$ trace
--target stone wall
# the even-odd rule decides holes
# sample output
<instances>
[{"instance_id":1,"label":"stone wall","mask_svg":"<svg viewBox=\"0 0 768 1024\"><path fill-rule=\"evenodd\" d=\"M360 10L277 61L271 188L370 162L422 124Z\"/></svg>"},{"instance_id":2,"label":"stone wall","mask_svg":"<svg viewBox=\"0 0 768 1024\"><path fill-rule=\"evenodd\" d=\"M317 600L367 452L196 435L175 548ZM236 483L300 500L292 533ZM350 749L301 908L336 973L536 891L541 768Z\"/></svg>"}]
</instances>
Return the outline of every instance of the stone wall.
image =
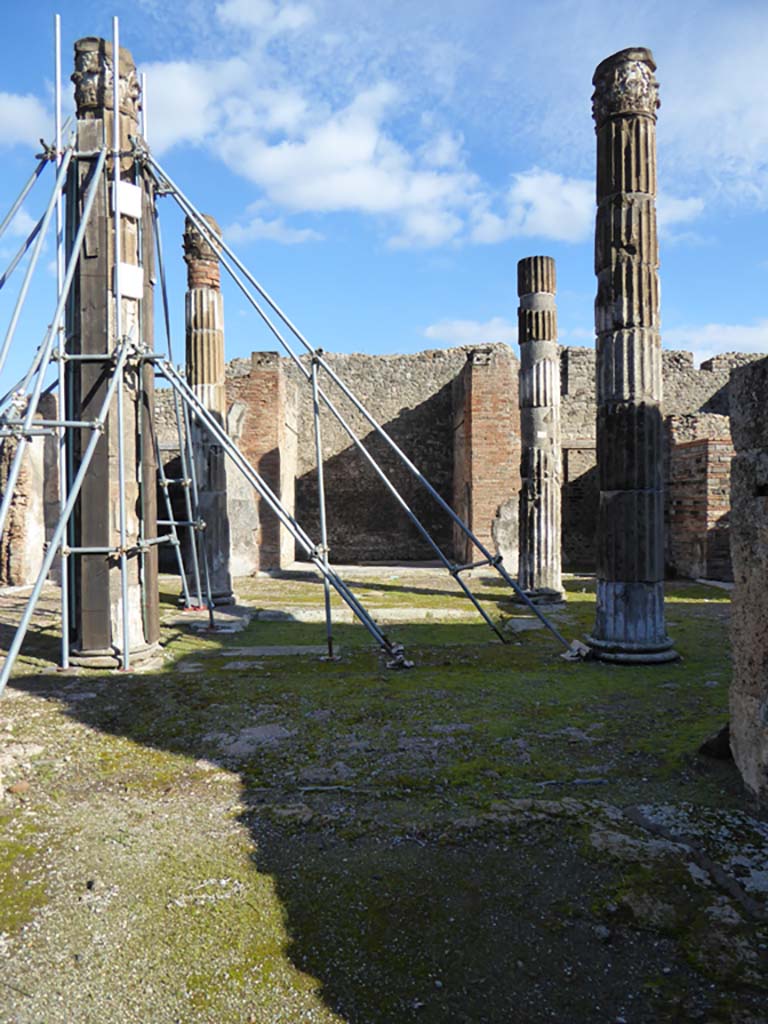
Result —
<instances>
[{"instance_id":1,"label":"stone wall","mask_svg":"<svg viewBox=\"0 0 768 1024\"><path fill-rule=\"evenodd\" d=\"M666 559L668 574L691 578L732 579L729 542L730 464L734 451L731 442L728 417L716 414L687 415L667 417L665 422L666 450L666 517L668 526L666 536Z\"/></svg>"},{"instance_id":2,"label":"stone wall","mask_svg":"<svg viewBox=\"0 0 768 1024\"><path fill-rule=\"evenodd\" d=\"M563 568L567 571L595 571L595 533L599 500L599 488L597 474L596 431L595 350L590 348L564 347L561 351L561 422L562 474L562 510Z\"/></svg>"},{"instance_id":3,"label":"stone wall","mask_svg":"<svg viewBox=\"0 0 768 1024\"><path fill-rule=\"evenodd\" d=\"M563 564L566 569L592 571L595 563L594 533L599 495L596 477L595 414L595 351L590 348L563 348L561 357L562 403L561 408L563 463ZM728 385L731 369L754 361L758 356L734 353L721 354L695 369L691 352L663 350L663 415L676 418L679 442L707 437L721 439L729 437L722 417L727 417L729 409ZM672 528L669 514L672 491L676 486L688 487L682 465L678 463L674 479L667 474L667 529ZM712 572L718 562L726 566L724 578L729 578L727 548L722 539L713 537ZM727 481L716 480L716 472L712 479L713 499L718 488L727 488ZM670 569L676 569L673 553L667 550ZM686 567L679 567L678 573L687 575ZM718 462L706 462L715 469Z\"/></svg>"},{"instance_id":4,"label":"stone wall","mask_svg":"<svg viewBox=\"0 0 768 1024\"><path fill-rule=\"evenodd\" d=\"M471 524L494 549L516 535L517 465L519 454L519 415L517 411L517 360L510 346L496 345L481 349L492 353L484 400L489 410L481 452L477 430L471 442L466 415L469 347L385 356L326 354L325 359L442 494L472 520ZM731 368L753 361L757 357L735 354L719 356L695 370L691 353L663 351L664 409L667 424L666 477L667 481L668 567L671 572L728 578L727 526L728 380ZM305 377L288 359L259 352L253 358L233 360L227 368L230 431L290 505L295 465L295 508L297 517L313 539L319 540L311 392ZM341 426L325 410L322 427L331 556L335 561L428 559L435 555L355 447ZM565 570L594 571L596 514L598 499L595 440L595 352L590 347L561 349L561 413L563 456L563 557ZM451 524L353 405L321 370L320 384L393 479L401 493L447 553L462 559L466 552L456 549ZM236 575L288 561L294 552L287 532L261 524L249 486L234 472L231 487L241 490ZM158 391L156 416L161 437L172 447L174 433L170 393ZM475 473L468 498L472 459L481 459L485 469ZM707 511L692 516L693 502L704 502ZM673 447L694 443L687 455L682 448L672 458ZM260 538L263 551L259 556L248 555ZM514 570L514 556L506 546L505 561Z\"/></svg>"},{"instance_id":5,"label":"stone wall","mask_svg":"<svg viewBox=\"0 0 768 1024\"><path fill-rule=\"evenodd\" d=\"M768 393L768 358L749 366L735 369L731 377L731 429L736 455L733 461L731 484L731 545L734 579L731 625L733 672L730 695L730 741L735 761L747 786L763 803L768 804L768 585L768 417L766 413L766 397Z\"/></svg>"},{"instance_id":6,"label":"stone wall","mask_svg":"<svg viewBox=\"0 0 768 1024\"><path fill-rule=\"evenodd\" d=\"M4 529L0 538L0 586L25 586L35 582L41 566L47 542L52 534L59 516L58 471L58 440L53 436L36 435L27 444ZM7 479L18 445L14 438L0 439L0 500L4 492ZM43 395L40 399L36 419L56 420L57 416L57 403L54 395ZM55 559L50 577L57 580L60 576L59 560Z\"/></svg>"},{"instance_id":7,"label":"stone wall","mask_svg":"<svg viewBox=\"0 0 768 1024\"><path fill-rule=\"evenodd\" d=\"M466 362L466 347L401 355L325 354L327 362L449 504L453 494L453 421L451 384ZM325 410L321 419L330 556L335 562L433 559L436 555L335 419ZM399 490L404 499L441 547L452 552L452 523L406 467L322 370L319 376L320 385ZM286 375L297 384L297 443L296 516L312 538L319 538L314 432L309 385L301 381L298 369L285 359Z\"/></svg>"}]
</instances>

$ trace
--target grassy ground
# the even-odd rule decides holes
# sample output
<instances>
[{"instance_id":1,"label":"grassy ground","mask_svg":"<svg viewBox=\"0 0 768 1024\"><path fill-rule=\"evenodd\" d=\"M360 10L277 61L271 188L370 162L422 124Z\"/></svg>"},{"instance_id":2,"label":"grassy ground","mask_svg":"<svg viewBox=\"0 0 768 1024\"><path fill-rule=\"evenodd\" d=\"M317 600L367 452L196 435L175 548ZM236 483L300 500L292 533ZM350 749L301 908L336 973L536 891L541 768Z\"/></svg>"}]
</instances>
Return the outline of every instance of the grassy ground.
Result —
<instances>
[{"instance_id":1,"label":"grassy ground","mask_svg":"<svg viewBox=\"0 0 768 1024\"><path fill-rule=\"evenodd\" d=\"M482 573L471 584L511 641L503 646L477 616L452 618L465 607L450 579L428 570L382 569L347 573L357 593L380 619L410 617L387 630L405 645L415 668L392 673L362 627L341 623L334 631L342 660L256 654L258 646L322 644L323 625L299 621L262 621L256 612L285 609L300 620L322 603L322 587L304 576L242 581L237 591L255 616L240 633L197 633L175 609L175 583L165 581L165 661L159 669L143 674L54 673L54 622L44 614L0 708L4 799L0 807L0 1021L316 1022L608 1022L703 1021L747 1024L766 1021L768 830L746 798L732 764L700 758L696 748L728 718L728 594L688 583L668 587L668 622L681 662L633 668L562 661L557 643ZM570 579L567 605L552 614L568 639L589 632L595 609L591 580ZM5 595L10 616L19 596Z\"/></svg>"}]
</instances>

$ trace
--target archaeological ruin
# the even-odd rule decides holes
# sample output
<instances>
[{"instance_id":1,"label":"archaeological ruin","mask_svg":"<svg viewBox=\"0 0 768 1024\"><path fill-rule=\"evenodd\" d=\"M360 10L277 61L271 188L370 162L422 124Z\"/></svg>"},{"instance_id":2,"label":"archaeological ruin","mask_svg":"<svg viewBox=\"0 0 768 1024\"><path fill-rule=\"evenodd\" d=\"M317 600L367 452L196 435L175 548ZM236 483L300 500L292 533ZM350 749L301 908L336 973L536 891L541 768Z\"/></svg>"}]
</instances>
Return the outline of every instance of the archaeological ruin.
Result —
<instances>
[{"instance_id":1,"label":"archaeological ruin","mask_svg":"<svg viewBox=\"0 0 768 1024\"><path fill-rule=\"evenodd\" d=\"M6 395L0 448L0 585L34 587L21 639L43 582L50 574L62 588L64 663L124 668L152 655L158 646L158 570L178 574L183 607L223 607L236 601L237 577L283 571L298 559L312 563L384 648L398 668L407 664L331 565L438 560L471 598L461 573L481 565L499 571L523 601L557 605L564 600L563 572L594 574L598 585L594 628L587 639L594 657L612 663L663 663L678 658L664 620L664 579L674 577L734 582L732 749L748 788L763 796L768 788L768 664L766 650L766 360L737 353L717 356L695 367L691 353L662 349L655 203L658 88L652 54L642 47L623 50L599 64L593 81L597 158L595 349L558 345L555 260L538 254L518 261L519 351L498 342L402 355L335 354L313 349L231 251L212 216L203 216L156 162L141 135L140 92L132 57L114 41L87 38L75 44L77 135L70 148L58 142L51 157L67 193L67 270L60 287L60 305L30 378ZM158 195L173 197L186 217L184 238L175 241L173 258L187 262L185 376L157 345L155 319L169 322L165 277L155 233ZM226 361L222 267L232 275L282 348ZM41 386L49 362L59 366L59 397ZM165 305L163 317L154 316L159 292Z\"/></svg>"}]
</instances>

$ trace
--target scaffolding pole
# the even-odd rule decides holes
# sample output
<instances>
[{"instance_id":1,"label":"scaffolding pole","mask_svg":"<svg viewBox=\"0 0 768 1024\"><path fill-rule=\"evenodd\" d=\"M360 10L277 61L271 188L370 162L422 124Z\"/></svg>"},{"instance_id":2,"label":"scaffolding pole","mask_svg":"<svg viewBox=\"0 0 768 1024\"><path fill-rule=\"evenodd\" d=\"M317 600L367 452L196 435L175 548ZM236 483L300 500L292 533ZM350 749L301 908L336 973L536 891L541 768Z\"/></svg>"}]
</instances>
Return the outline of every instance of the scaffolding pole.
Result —
<instances>
[{"instance_id":1,"label":"scaffolding pole","mask_svg":"<svg viewBox=\"0 0 768 1024\"><path fill-rule=\"evenodd\" d=\"M12 315L0 351L0 374L5 364L9 348L15 333L22 310L27 296L29 287L41 253L44 240L59 196L63 187L67 170L73 154L73 150L70 146L66 152L59 168L52 193L40 223L40 228L37 235Z\"/></svg>"},{"instance_id":2,"label":"scaffolding pole","mask_svg":"<svg viewBox=\"0 0 768 1024\"><path fill-rule=\"evenodd\" d=\"M97 445L103 434L103 428L117 387L121 378L120 372L124 366L129 352L129 339L124 339L116 348L112 356L115 360L115 368L108 386L80 465L70 488L65 506L58 520L44 557L38 575L0 673L0 696L4 690L38 602L42 588L63 538L65 531Z\"/></svg>"},{"instance_id":3,"label":"scaffolding pole","mask_svg":"<svg viewBox=\"0 0 768 1024\"><path fill-rule=\"evenodd\" d=\"M120 124L119 21L115 15L112 22L113 32L113 142L112 151L113 203L115 339L119 342L123 334L121 272L122 253L120 167L121 161ZM130 668L130 622L128 602L128 583L126 503L125 498L126 488L124 446L124 363L119 370L119 381L117 393L118 471L121 600L122 642L122 669L127 672Z\"/></svg>"},{"instance_id":4,"label":"scaffolding pole","mask_svg":"<svg viewBox=\"0 0 768 1024\"><path fill-rule=\"evenodd\" d=\"M187 522L192 522L194 517L190 492L191 481L179 395L173 388L174 411L179 447L184 505ZM161 292L168 359L174 362L170 319L170 310L168 298L162 242L159 220L155 206L153 213L154 235ZM193 581L195 589L196 605L192 605L189 596L186 568L184 566L182 590L186 607L190 609L203 607L202 586L196 538L193 528L189 526L188 535L188 546L192 563ZM183 565L183 554L181 560Z\"/></svg>"},{"instance_id":5,"label":"scaffolding pole","mask_svg":"<svg viewBox=\"0 0 768 1024\"><path fill-rule=\"evenodd\" d=\"M311 376L312 388L312 397L317 474L319 520L321 537L321 553L326 569L328 569L329 558L324 481L324 474L319 402L316 364L313 359ZM334 660L331 605L330 585L327 575L323 575L324 597L328 659Z\"/></svg>"},{"instance_id":6,"label":"scaffolding pole","mask_svg":"<svg viewBox=\"0 0 768 1024\"><path fill-rule=\"evenodd\" d=\"M306 533L232 441L226 431L210 413L172 364L166 360L158 360L158 370L180 394L186 407L192 410L202 424L223 449L243 475L301 547L309 559L336 590L379 645L391 658L388 666L401 668L410 667L411 663L405 660L402 646L389 640L333 568L327 566L317 546Z\"/></svg>"},{"instance_id":7,"label":"scaffolding pole","mask_svg":"<svg viewBox=\"0 0 768 1024\"><path fill-rule=\"evenodd\" d=\"M61 17L56 13L54 20L54 85L55 107L55 143L56 165L60 169L62 158L61 34ZM69 645L70 623L68 561L61 544L59 554L61 622L61 652L60 663L63 670L69 668ZM68 412L66 405L66 337L63 312L57 325L57 366L59 417L63 422ZM63 515L66 506L68 485L68 426L65 422L58 433L59 517ZM57 198L56 215L56 276L58 294L63 290L64 270L64 247L62 197L61 192Z\"/></svg>"},{"instance_id":8,"label":"scaffolding pole","mask_svg":"<svg viewBox=\"0 0 768 1024\"><path fill-rule=\"evenodd\" d=\"M54 314L38 353L39 357L39 366L32 394L28 400L21 437L11 465L2 502L0 506L0 533L2 531L13 496L27 442L24 436L31 428L39 400L46 366L49 362L58 324L66 303L85 236L85 231L92 209L101 174L106 158L106 149L103 149L98 157L96 171L90 184L82 217L70 256L63 287L60 293ZM65 157L62 165L69 164Z\"/></svg>"}]
</instances>

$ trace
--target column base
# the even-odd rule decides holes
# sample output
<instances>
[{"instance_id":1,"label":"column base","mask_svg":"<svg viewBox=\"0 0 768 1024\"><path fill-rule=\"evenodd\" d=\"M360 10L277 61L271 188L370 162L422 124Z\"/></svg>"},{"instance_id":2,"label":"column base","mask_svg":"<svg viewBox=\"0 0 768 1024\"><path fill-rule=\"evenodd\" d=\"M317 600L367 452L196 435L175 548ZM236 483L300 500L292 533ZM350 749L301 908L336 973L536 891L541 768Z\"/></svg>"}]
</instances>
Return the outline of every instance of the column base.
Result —
<instances>
[{"instance_id":1,"label":"column base","mask_svg":"<svg viewBox=\"0 0 768 1024\"><path fill-rule=\"evenodd\" d=\"M679 656L672 646L672 640L666 635L664 608L664 581L608 581L598 579L597 584L597 605L594 631L586 639L596 658L608 662L632 664L661 663L677 660Z\"/></svg>"},{"instance_id":2,"label":"column base","mask_svg":"<svg viewBox=\"0 0 768 1024\"><path fill-rule=\"evenodd\" d=\"M646 647L639 645L604 642L590 635L584 639L597 659L602 661L623 664L649 664L664 663L679 660L680 656L673 648L671 639L667 639L666 643L657 647Z\"/></svg>"},{"instance_id":3,"label":"column base","mask_svg":"<svg viewBox=\"0 0 768 1024\"><path fill-rule=\"evenodd\" d=\"M117 648L111 648L88 650L75 650L70 653L69 662L74 666L93 669L118 669L122 667L122 657ZM131 667L146 667L161 655L161 646L159 642L154 643L141 645L130 649L129 654Z\"/></svg>"},{"instance_id":4,"label":"column base","mask_svg":"<svg viewBox=\"0 0 768 1024\"><path fill-rule=\"evenodd\" d=\"M237 599L233 591L218 593L212 593L212 600L214 607L219 607L232 606L237 604ZM178 606L182 609L186 607L183 593L178 596L177 601ZM207 607L204 596L202 608Z\"/></svg>"},{"instance_id":5,"label":"column base","mask_svg":"<svg viewBox=\"0 0 768 1024\"><path fill-rule=\"evenodd\" d=\"M539 589L524 590L525 594L534 605L549 605L565 603L566 598L565 591L548 588L537 588ZM516 600L521 603L523 602L516 595Z\"/></svg>"}]
</instances>

